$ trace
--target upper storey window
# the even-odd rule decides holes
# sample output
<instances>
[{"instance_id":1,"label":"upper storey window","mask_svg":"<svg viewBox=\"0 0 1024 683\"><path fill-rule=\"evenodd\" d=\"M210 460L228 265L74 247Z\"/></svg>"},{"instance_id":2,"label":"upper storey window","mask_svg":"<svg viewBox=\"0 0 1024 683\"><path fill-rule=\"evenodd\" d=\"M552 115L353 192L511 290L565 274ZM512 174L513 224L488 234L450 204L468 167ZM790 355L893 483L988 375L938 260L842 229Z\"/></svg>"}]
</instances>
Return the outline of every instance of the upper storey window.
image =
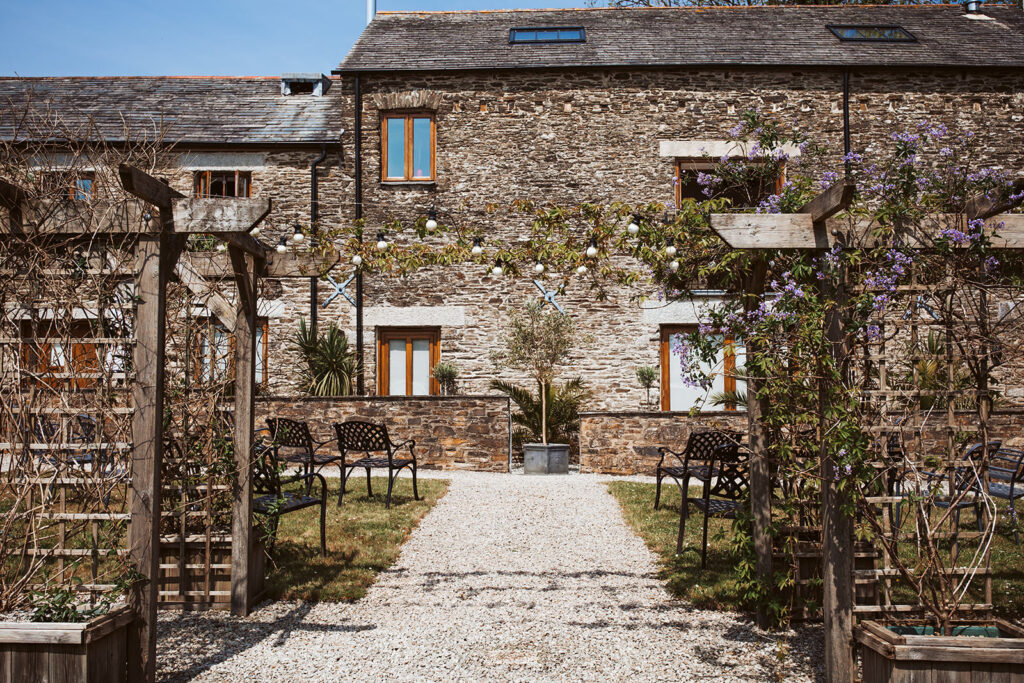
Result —
<instances>
[{"instance_id":1,"label":"upper storey window","mask_svg":"<svg viewBox=\"0 0 1024 683\"><path fill-rule=\"evenodd\" d=\"M251 185L251 173L240 171L197 171L194 176L194 193L196 197L206 198L225 197L250 197Z\"/></svg>"},{"instance_id":2,"label":"upper storey window","mask_svg":"<svg viewBox=\"0 0 1024 683\"><path fill-rule=\"evenodd\" d=\"M41 188L48 196L65 198L77 201L87 201L92 198L95 176L94 172L66 172L56 171L44 173L40 178Z\"/></svg>"},{"instance_id":3,"label":"upper storey window","mask_svg":"<svg viewBox=\"0 0 1024 683\"><path fill-rule=\"evenodd\" d=\"M430 181L435 179L435 166L436 131L433 115L424 113L411 113L407 114L389 114L382 118L382 181Z\"/></svg>"},{"instance_id":4,"label":"upper storey window","mask_svg":"<svg viewBox=\"0 0 1024 683\"><path fill-rule=\"evenodd\" d=\"M893 25L889 26L877 25L857 25L841 26L831 25L827 28L838 38L842 41L855 42L916 42L916 38L906 30L899 26Z\"/></svg>"},{"instance_id":5,"label":"upper storey window","mask_svg":"<svg viewBox=\"0 0 1024 683\"><path fill-rule=\"evenodd\" d=\"M582 43L587 41L584 27L522 27L510 29L509 42L513 44L522 43Z\"/></svg>"}]
</instances>

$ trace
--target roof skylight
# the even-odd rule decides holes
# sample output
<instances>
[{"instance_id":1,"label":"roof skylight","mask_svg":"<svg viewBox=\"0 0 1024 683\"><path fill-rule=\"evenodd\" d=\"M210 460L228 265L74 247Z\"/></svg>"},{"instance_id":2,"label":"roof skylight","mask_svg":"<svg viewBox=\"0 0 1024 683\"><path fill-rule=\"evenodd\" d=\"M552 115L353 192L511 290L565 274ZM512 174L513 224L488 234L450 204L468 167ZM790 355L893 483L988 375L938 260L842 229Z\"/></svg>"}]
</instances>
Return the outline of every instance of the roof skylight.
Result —
<instances>
[{"instance_id":1,"label":"roof skylight","mask_svg":"<svg viewBox=\"0 0 1024 683\"><path fill-rule=\"evenodd\" d=\"M916 38L908 31L900 26L892 25L831 25L827 27L840 41L853 42L916 42Z\"/></svg>"},{"instance_id":2,"label":"roof skylight","mask_svg":"<svg viewBox=\"0 0 1024 683\"><path fill-rule=\"evenodd\" d=\"M587 41L584 27L520 27L510 29L509 42L513 44L522 43L582 43Z\"/></svg>"}]
</instances>

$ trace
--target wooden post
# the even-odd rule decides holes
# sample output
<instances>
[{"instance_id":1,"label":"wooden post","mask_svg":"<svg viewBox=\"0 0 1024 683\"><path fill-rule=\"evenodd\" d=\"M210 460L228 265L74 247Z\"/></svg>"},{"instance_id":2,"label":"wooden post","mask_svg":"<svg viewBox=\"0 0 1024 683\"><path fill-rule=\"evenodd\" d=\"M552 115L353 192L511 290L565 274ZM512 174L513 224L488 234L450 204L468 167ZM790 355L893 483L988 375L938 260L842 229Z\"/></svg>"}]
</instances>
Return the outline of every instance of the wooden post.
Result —
<instances>
[{"instance_id":1,"label":"wooden post","mask_svg":"<svg viewBox=\"0 0 1024 683\"><path fill-rule=\"evenodd\" d=\"M856 674L853 637L853 518L842 510L848 498L837 488L837 468L822 439L820 455L820 466L822 501L822 543L823 617L825 632L825 678L831 683L853 683ZM847 357L846 341L842 313L845 304L845 273L841 273L839 283L835 291L835 305L827 312L825 322L825 337L830 346L831 355L836 367L842 371ZM825 405L818 406L823 420ZM818 394L824 399L823 385ZM822 433L828 426L821 425Z\"/></svg>"},{"instance_id":2,"label":"wooden post","mask_svg":"<svg viewBox=\"0 0 1024 683\"><path fill-rule=\"evenodd\" d=\"M167 282L170 269L167 233L140 236L137 249L136 280L137 313L135 323L136 343L134 353L135 382L133 387L134 413L132 426L133 438L130 491L131 520L128 533L129 553L140 579L129 595L129 600L139 619L130 631L128 648L130 681L155 681L156 667L156 631L159 566L159 527L163 433L165 311Z\"/></svg>"},{"instance_id":3,"label":"wooden post","mask_svg":"<svg viewBox=\"0 0 1024 683\"><path fill-rule=\"evenodd\" d=\"M235 477L233 485L232 532L231 613L238 616L248 616L251 606L250 584L253 549L251 458L253 449L254 412L255 352L257 313L255 260L232 245L229 249L238 289L235 328L235 394L234 439Z\"/></svg>"},{"instance_id":4,"label":"wooden post","mask_svg":"<svg viewBox=\"0 0 1024 683\"><path fill-rule=\"evenodd\" d=\"M762 421L765 410L764 400L758 396L760 382L756 371L747 377L748 448L750 452L750 493L753 522L753 537L757 563L757 576L764 586L770 585L772 574L772 539L770 535L772 484L766 453L767 445ZM744 310L748 312L760 306L768 266L766 258L761 254L756 254L744 290ZM760 605L757 611L757 623L760 628L769 628L769 616ZM746 348L747 355L756 357L763 350L750 342Z\"/></svg>"}]
</instances>

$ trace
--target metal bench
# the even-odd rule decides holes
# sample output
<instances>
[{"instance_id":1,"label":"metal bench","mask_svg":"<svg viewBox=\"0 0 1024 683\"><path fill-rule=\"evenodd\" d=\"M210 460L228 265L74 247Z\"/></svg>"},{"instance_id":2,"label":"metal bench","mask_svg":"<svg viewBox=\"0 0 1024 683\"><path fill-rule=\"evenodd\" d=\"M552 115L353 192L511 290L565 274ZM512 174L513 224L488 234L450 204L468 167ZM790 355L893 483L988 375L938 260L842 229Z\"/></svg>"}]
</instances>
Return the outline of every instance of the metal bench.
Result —
<instances>
[{"instance_id":1,"label":"metal bench","mask_svg":"<svg viewBox=\"0 0 1024 683\"><path fill-rule=\"evenodd\" d=\"M403 468L409 467L411 471L414 495L415 500L419 500L417 485L417 465L414 450L415 440L407 440L397 444L392 443L385 425L359 421L348 421L334 425L336 433L343 475L339 495L339 506L345 491L347 480L355 468L362 468L366 470L368 495L372 496L371 472L372 468L387 468L389 481L385 508L390 508L394 480ZM404 447L409 449L410 459L396 459L395 454ZM363 452L365 457L349 462L349 452ZM370 456L373 453L386 453L386 458Z\"/></svg>"}]
</instances>

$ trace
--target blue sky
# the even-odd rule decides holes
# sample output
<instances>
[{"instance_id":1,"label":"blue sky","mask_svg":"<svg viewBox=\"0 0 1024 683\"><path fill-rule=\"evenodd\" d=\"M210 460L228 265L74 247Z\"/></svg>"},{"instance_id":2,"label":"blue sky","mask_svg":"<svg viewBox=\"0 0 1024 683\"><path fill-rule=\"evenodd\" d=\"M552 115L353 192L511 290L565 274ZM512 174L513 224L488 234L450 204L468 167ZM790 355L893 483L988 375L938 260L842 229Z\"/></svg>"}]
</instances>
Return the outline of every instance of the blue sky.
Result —
<instances>
[{"instance_id":1,"label":"blue sky","mask_svg":"<svg viewBox=\"0 0 1024 683\"><path fill-rule=\"evenodd\" d=\"M10 76L211 75L271 75L293 71L330 71L345 55L365 25L365 0L213 0L170 3L145 0L0 0L0 16L4 17L5 32L0 44L0 74ZM378 10L437 10L568 7L583 6L586 0L378 0Z\"/></svg>"}]
</instances>

